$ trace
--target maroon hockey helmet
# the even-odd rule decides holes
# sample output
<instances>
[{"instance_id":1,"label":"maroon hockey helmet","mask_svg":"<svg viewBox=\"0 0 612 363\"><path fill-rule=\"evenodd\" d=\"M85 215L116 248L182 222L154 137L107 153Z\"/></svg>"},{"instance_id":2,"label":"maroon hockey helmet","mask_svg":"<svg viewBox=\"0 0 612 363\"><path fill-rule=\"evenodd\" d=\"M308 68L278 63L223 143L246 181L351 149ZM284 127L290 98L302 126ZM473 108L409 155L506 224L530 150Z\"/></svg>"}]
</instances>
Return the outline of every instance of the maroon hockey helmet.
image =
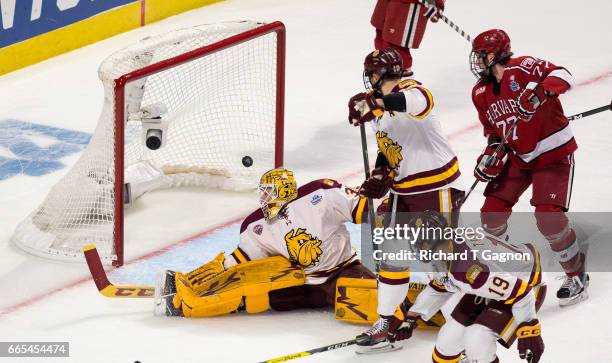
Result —
<instances>
[{"instance_id":1,"label":"maroon hockey helmet","mask_svg":"<svg viewBox=\"0 0 612 363\"><path fill-rule=\"evenodd\" d=\"M403 61L401 56L394 48L386 48L381 50L375 50L367 55L364 61L364 65L363 78L366 89L370 90L374 89L378 91L386 79L401 78L403 71ZM371 78L375 71L379 75L379 79L374 83L371 82Z\"/></svg>"},{"instance_id":2,"label":"maroon hockey helmet","mask_svg":"<svg viewBox=\"0 0 612 363\"><path fill-rule=\"evenodd\" d=\"M487 80L491 75L491 67L498 63L505 64L512 55L510 39L506 32L500 29L491 29L480 34L472 41L472 50L470 56L470 64L472 72L478 79ZM493 58L489 58L489 54L493 54Z\"/></svg>"}]
</instances>

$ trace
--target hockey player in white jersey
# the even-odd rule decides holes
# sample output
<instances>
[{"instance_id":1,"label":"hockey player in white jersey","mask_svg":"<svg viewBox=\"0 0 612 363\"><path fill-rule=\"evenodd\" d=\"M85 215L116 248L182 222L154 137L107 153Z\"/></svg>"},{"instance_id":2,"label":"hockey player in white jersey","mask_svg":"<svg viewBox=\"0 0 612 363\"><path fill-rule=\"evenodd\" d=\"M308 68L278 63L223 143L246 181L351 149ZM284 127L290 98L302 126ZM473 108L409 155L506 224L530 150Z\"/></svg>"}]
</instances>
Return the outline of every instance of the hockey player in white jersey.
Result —
<instances>
[{"instance_id":1,"label":"hockey player in white jersey","mask_svg":"<svg viewBox=\"0 0 612 363\"><path fill-rule=\"evenodd\" d=\"M334 307L338 320L359 323L371 323L377 319L376 309L377 293L375 275L361 264L351 246L349 234L344 222L360 223L367 212L366 199L353 190L331 179L315 180L298 188L291 170L280 168L266 172L261 178L259 189L261 207L245 218L240 228L240 241L236 249L228 255L221 253L213 260L188 273L161 271L156 286L156 315L167 315L191 317L204 317L222 315L242 310L253 314L271 309L280 311L304 308ZM407 308L397 311L396 327L402 321ZM419 290L416 284L409 297L413 302ZM436 316L434 326L443 324L441 316Z\"/></svg>"},{"instance_id":2,"label":"hockey player in white jersey","mask_svg":"<svg viewBox=\"0 0 612 363\"><path fill-rule=\"evenodd\" d=\"M428 268L431 281L407 312L406 325L396 331L397 340L409 338L418 319L427 320L435 313L456 293L464 293L438 334L432 357L434 363L458 363L463 353L468 363L499 363L496 353L497 342L508 349L518 337L519 356L531 363L537 363L545 350L537 314L546 296L546 287L543 283L539 251L530 244L516 245L484 232L481 238L469 238L463 244L441 238L419 238L411 246L411 251L417 256L438 256L434 258L418 258ZM427 212L412 216L409 226L424 228L445 228L448 222L436 212Z\"/></svg>"},{"instance_id":3,"label":"hockey player in white jersey","mask_svg":"<svg viewBox=\"0 0 612 363\"><path fill-rule=\"evenodd\" d=\"M403 213L433 210L443 213L453 224L459 211L459 202L464 195L457 158L443 134L436 113L433 94L420 83L410 78L402 78L402 59L395 49L388 48L368 54L364 62L364 83L368 91L353 96L349 102L349 122L356 126L368 122L374 129L379 152L372 176L362 184L360 191L362 195L373 198L382 198L391 190L390 219L401 224ZM380 266L378 311L381 319L359 339L358 345L389 346L388 342L365 338L374 336L384 339L384 332L388 330L392 313L402 301L409 287L410 273L406 264L401 261L383 261Z\"/></svg>"}]
</instances>

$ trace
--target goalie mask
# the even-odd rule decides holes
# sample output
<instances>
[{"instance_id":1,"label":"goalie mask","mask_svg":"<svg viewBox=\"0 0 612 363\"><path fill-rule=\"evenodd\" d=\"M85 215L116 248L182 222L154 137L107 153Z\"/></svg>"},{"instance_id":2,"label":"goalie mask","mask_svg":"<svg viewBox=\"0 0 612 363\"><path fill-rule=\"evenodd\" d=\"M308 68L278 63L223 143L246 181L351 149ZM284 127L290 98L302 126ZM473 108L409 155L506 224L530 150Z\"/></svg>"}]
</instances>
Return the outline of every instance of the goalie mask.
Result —
<instances>
[{"instance_id":1,"label":"goalie mask","mask_svg":"<svg viewBox=\"0 0 612 363\"><path fill-rule=\"evenodd\" d=\"M266 220L270 220L278 216L287 203L297 198L297 185L292 171L282 168L277 168L269 171L263 174L259 183L260 207Z\"/></svg>"}]
</instances>

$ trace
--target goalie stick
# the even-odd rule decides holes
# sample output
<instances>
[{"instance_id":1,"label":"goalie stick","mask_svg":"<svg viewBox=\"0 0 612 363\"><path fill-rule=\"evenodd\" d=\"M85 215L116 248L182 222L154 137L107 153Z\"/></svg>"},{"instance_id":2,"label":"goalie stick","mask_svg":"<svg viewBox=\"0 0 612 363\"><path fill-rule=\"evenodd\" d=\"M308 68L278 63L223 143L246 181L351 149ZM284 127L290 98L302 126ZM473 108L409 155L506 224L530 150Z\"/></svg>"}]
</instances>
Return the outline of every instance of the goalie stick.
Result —
<instances>
[{"instance_id":1,"label":"goalie stick","mask_svg":"<svg viewBox=\"0 0 612 363\"><path fill-rule=\"evenodd\" d=\"M111 298L154 298L154 290L155 290L153 286L120 285L114 285L109 281L96 248L94 245L88 245L83 248L86 261L97 288L102 295Z\"/></svg>"}]
</instances>

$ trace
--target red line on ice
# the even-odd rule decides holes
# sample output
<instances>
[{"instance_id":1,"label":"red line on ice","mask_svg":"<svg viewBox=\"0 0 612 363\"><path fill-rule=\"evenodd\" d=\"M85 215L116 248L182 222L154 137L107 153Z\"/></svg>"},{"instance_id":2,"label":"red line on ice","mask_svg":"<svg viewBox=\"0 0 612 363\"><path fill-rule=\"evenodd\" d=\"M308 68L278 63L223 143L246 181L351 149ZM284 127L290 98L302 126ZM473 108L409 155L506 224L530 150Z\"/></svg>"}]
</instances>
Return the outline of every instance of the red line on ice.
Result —
<instances>
[{"instance_id":1,"label":"red line on ice","mask_svg":"<svg viewBox=\"0 0 612 363\"><path fill-rule=\"evenodd\" d=\"M244 217L240 217L223 223L210 228L204 231L173 243L160 249L128 261L123 265L129 265L157 256L171 249L180 245L185 244L194 239L202 237L212 233L217 230L241 221ZM71 282L62 287L39 294L19 303L7 307L0 311L0 317L7 315L22 308L26 307L46 298L52 296L61 291L69 289L92 280L91 276ZM577 83L576 86L579 87L589 85L603 80L612 76L612 70L611 70ZM473 131L480 127L480 123L474 123L452 133L448 137L449 141L460 136ZM346 175L339 180L349 179L358 176L364 172L360 170ZM111 272L114 268L107 270Z\"/></svg>"},{"instance_id":2,"label":"red line on ice","mask_svg":"<svg viewBox=\"0 0 612 363\"><path fill-rule=\"evenodd\" d=\"M191 236L170 244L162 248L133 259L127 261L124 265L129 265L160 255L175 247L185 244L194 239L203 237L223 228L227 227L235 223L241 222L244 217L239 217L219 224ZM26 307L44 299L54 295L59 292L72 288L92 280L92 276L88 276L75 281L71 282L64 286L35 295L26 300L4 308L0 312L0 317L7 315L22 308ZM106 271L109 272L115 269L115 267L111 267Z\"/></svg>"}]
</instances>

